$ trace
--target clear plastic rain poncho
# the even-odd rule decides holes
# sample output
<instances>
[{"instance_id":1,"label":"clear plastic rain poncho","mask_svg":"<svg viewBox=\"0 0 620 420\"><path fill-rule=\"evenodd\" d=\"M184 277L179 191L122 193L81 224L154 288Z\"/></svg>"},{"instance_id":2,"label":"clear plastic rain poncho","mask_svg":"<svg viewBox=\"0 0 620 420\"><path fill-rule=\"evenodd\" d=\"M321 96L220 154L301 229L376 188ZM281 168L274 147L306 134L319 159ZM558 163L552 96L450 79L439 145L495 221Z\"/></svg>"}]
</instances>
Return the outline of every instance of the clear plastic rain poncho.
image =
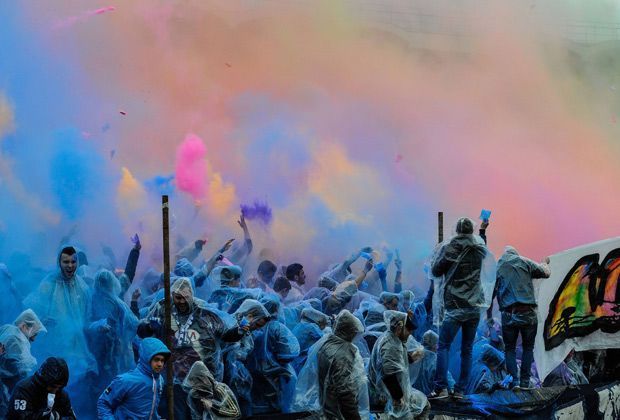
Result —
<instances>
[{"instance_id":1,"label":"clear plastic rain poncho","mask_svg":"<svg viewBox=\"0 0 620 420\"><path fill-rule=\"evenodd\" d=\"M225 365L225 369L224 382L230 386L236 396L243 415L249 417L252 413L252 406L251 393L253 380L251 375L246 366L246 361L249 355L253 350L254 346L254 342L252 334L246 334L239 342L230 344L224 349L223 354ZM261 303L252 299L247 299L241 305L234 314L234 316L239 324L246 323L252 328L255 324L261 320L267 319L271 316Z\"/></svg>"},{"instance_id":2,"label":"clear plastic rain poncho","mask_svg":"<svg viewBox=\"0 0 620 420\"><path fill-rule=\"evenodd\" d=\"M31 354L31 342L38 333L47 332L45 328L32 310L28 309L20 314L15 321L13 325L3 325L0 329L0 343L4 348L4 354L0 354L0 418L3 418L8 413L8 404L11 390L17 382L26 377L36 370L37 365L37 361Z\"/></svg>"},{"instance_id":3,"label":"clear plastic rain poncho","mask_svg":"<svg viewBox=\"0 0 620 420\"><path fill-rule=\"evenodd\" d=\"M186 278L179 278L171 285L171 293L183 296L189 305L189 311L185 313L179 313L176 304L172 306L171 328L174 333L173 346L173 356L172 361L175 374L175 381L182 381L195 361L203 361L218 380L223 379L223 366L221 362L221 339L228 330L236 326L236 322L231 315L207 306L204 301L194 298L194 293L190 280ZM158 320L163 326L164 314L164 303L162 299L152 307L148 315L149 319Z\"/></svg>"},{"instance_id":4,"label":"clear plastic rain poncho","mask_svg":"<svg viewBox=\"0 0 620 420\"><path fill-rule=\"evenodd\" d=\"M508 373L506 369L504 354L488 344L484 344L481 348L480 355L474 361L468 386L466 391L471 394L491 391L494 385L499 383L507 377Z\"/></svg>"},{"instance_id":5,"label":"clear plastic rain poncho","mask_svg":"<svg viewBox=\"0 0 620 420\"><path fill-rule=\"evenodd\" d=\"M452 282L452 278L455 272L459 267L462 257L467 256L464 251L457 255L451 255L447 256L447 251L457 242L470 252L481 252L480 250L484 249L484 255L480 271L480 295L470 299L470 303L479 309L481 313L490 307L496 280L496 271L497 265L494 256L486 246L483 239L480 236L471 234L456 234L457 229L455 225L452 237L437 245L428 263L429 268L434 266L440 259L449 258L451 262L451 267L446 274L439 277L434 276L431 269L428 270L427 275L430 280L434 281L434 292L432 304L433 310L433 325L439 327L443 321L445 314L445 292L446 284ZM466 316L471 311L468 309L454 309L450 311L458 318L461 311ZM464 218L460 218L456 225L458 225Z\"/></svg>"},{"instance_id":6,"label":"clear plastic rain poncho","mask_svg":"<svg viewBox=\"0 0 620 420\"><path fill-rule=\"evenodd\" d=\"M300 372L293 405L294 411L306 411L321 412L325 418L334 419L344 419L355 418L351 411L356 411L360 418L369 419L370 415L368 395L367 378L362 358L357 348L353 343L364 330L362 323L347 310L343 310L336 319L334 327L334 333L326 335L310 348L307 361Z\"/></svg>"},{"instance_id":7,"label":"clear plastic rain poncho","mask_svg":"<svg viewBox=\"0 0 620 420\"><path fill-rule=\"evenodd\" d=\"M324 334L323 328L327 326L329 322L329 317L326 315L312 308L306 308L302 310L301 321L291 330L298 340L300 347L300 354L292 363L293 366L296 372L300 371L306 360L309 348L321 338Z\"/></svg>"},{"instance_id":8,"label":"clear plastic rain poncho","mask_svg":"<svg viewBox=\"0 0 620 420\"><path fill-rule=\"evenodd\" d=\"M398 338L395 333L399 328L405 328L407 313L389 310L384 313L384 319L388 329L377 341L372 352L368 375L370 384L369 389L371 404L380 406L384 405L386 414L392 419L409 419L420 414L428 403L427 398L420 392L412 388L410 380L408 352L407 345ZM403 396L399 401L393 402L383 378L394 378L399 386Z\"/></svg>"},{"instance_id":9,"label":"clear plastic rain poncho","mask_svg":"<svg viewBox=\"0 0 620 420\"><path fill-rule=\"evenodd\" d=\"M91 292L80 276L75 273L71 279L66 279L60 269L60 251L57 258L58 270L42 280L37 290L31 293L24 301L24 306L33 309L49 332L41 337L38 344L34 350L35 355L41 360L51 356L60 357L66 360L69 366L72 380L78 380L85 372L97 370L97 364L88 347L85 332L90 312ZM77 253L72 256L77 259Z\"/></svg>"},{"instance_id":10,"label":"clear plastic rain poncho","mask_svg":"<svg viewBox=\"0 0 620 420\"><path fill-rule=\"evenodd\" d=\"M118 297L121 287L120 282L114 274L107 270L101 270L95 275L94 284L94 292L92 298L90 321L88 332L89 346L101 369L100 376L106 376L102 379L106 384L115 376L133 367L133 361L131 345L131 340L135 336L137 327L139 321L125 302Z\"/></svg>"},{"instance_id":11,"label":"clear plastic rain poncho","mask_svg":"<svg viewBox=\"0 0 620 420\"><path fill-rule=\"evenodd\" d=\"M192 420L241 419L241 412L234 394L230 388L224 383L217 382L207 367L202 362L198 361L193 364L189 372L182 385L184 390L188 393L187 403L191 411Z\"/></svg>"},{"instance_id":12,"label":"clear plastic rain poncho","mask_svg":"<svg viewBox=\"0 0 620 420\"><path fill-rule=\"evenodd\" d=\"M31 354L31 340L40 333L45 333L47 331L37 316L31 309L27 309L16 318L13 325L3 325L0 329L0 342L4 347L4 354L0 356L0 380L3 382L11 382L15 383L31 374L37 368L37 361ZM26 333L21 329L20 326L24 326Z\"/></svg>"},{"instance_id":13,"label":"clear plastic rain poncho","mask_svg":"<svg viewBox=\"0 0 620 420\"><path fill-rule=\"evenodd\" d=\"M299 343L291 331L282 323L274 318L280 311L280 302L276 297L267 295L260 301L271 315L272 319L263 329L253 331L254 349L248 359L248 366L253 378L253 388L252 392L253 410L255 414L279 412L289 413L297 379L297 375L290 363L299 355Z\"/></svg>"}]
</instances>

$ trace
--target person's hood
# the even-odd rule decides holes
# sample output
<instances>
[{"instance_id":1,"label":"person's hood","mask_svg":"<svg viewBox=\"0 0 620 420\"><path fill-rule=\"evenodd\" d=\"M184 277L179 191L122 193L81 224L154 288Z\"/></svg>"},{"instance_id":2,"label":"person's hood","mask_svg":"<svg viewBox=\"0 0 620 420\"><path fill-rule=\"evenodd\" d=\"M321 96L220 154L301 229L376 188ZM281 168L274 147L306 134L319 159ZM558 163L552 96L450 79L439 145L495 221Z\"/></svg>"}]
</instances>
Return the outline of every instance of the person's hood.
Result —
<instances>
[{"instance_id":1,"label":"person's hood","mask_svg":"<svg viewBox=\"0 0 620 420\"><path fill-rule=\"evenodd\" d=\"M513 255L518 256L519 254L517 250L513 246L507 245L506 247L505 245L504 254L507 255Z\"/></svg>"},{"instance_id":2,"label":"person's hood","mask_svg":"<svg viewBox=\"0 0 620 420\"><path fill-rule=\"evenodd\" d=\"M26 325L30 331L30 336L26 335L28 339L39 333L44 333L48 332L36 314L32 309L26 309L14 320L14 325L18 327L22 324L26 324Z\"/></svg>"},{"instance_id":3,"label":"person's hood","mask_svg":"<svg viewBox=\"0 0 620 420\"><path fill-rule=\"evenodd\" d=\"M216 381L213 375L202 361L196 361L191 367L182 385L186 392L196 394L204 399L212 399L216 388Z\"/></svg>"},{"instance_id":4,"label":"person's hood","mask_svg":"<svg viewBox=\"0 0 620 420\"><path fill-rule=\"evenodd\" d=\"M483 363L490 367L495 368L499 367L505 360L503 353L499 351L490 345L485 343L482 348L481 359Z\"/></svg>"},{"instance_id":5,"label":"person's hood","mask_svg":"<svg viewBox=\"0 0 620 420\"><path fill-rule=\"evenodd\" d=\"M303 300L308 303L310 306L311 307L318 311L321 311L322 313L322 303L320 299L316 298L309 298Z\"/></svg>"},{"instance_id":6,"label":"person's hood","mask_svg":"<svg viewBox=\"0 0 620 420\"><path fill-rule=\"evenodd\" d=\"M279 312L281 304L280 299L276 296L272 294L265 294L260 300L260 302L270 314L272 317L276 317Z\"/></svg>"},{"instance_id":7,"label":"person's hood","mask_svg":"<svg viewBox=\"0 0 620 420\"><path fill-rule=\"evenodd\" d=\"M180 258L175 265L173 272L174 275L180 277L190 277L194 275L194 268L190 261L186 258Z\"/></svg>"},{"instance_id":8,"label":"person's hood","mask_svg":"<svg viewBox=\"0 0 620 420\"><path fill-rule=\"evenodd\" d=\"M111 271L104 269L100 269L95 276L94 288L96 292L116 296L120 293L121 289L120 283L117 277Z\"/></svg>"},{"instance_id":9,"label":"person's hood","mask_svg":"<svg viewBox=\"0 0 620 420\"><path fill-rule=\"evenodd\" d=\"M335 290L338 284L338 282L332 278L329 272L324 272L320 277L318 281L318 287L322 287L327 289L331 291Z\"/></svg>"},{"instance_id":10,"label":"person's hood","mask_svg":"<svg viewBox=\"0 0 620 420\"><path fill-rule=\"evenodd\" d=\"M436 348L436 347L438 343L438 334L431 330L427 330L423 335L422 339L422 343L423 347L427 349Z\"/></svg>"},{"instance_id":11,"label":"person's hood","mask_svg":"<svg viewBox=\"0 0 620 420\"><path fill-rule=\"evenodd\" d=\"M260 302L253 299L246 299L239 307L234 314L237 320L240 320L248 315L252 315L254 323L262 319L267 319L271 316L267 309Z\"/></svg>"},{"instance_id":12,"label":"person's hood","mask_svg":"<svg viewBox=\"0 0 620 420\"><path fill-rule=\"evenodd\" d=\"M59 385L63 388L68 384L69 378L69 370L66 362L63 358L48 357L41 365L34 376L36 381L43 386L48 386Z\"/></svg>"},{"instance_id":13,"label":"person's hood","mask_svg":"<svg viewBox=\"0 0 620 420\"><path fill-rule=\"evenodd\" d=\"M165 356L166 360L170 357L170 352L163 342L156 338L148 337L142 340L140 345L138 367L144 374L151 376L158 377L158 374L155 374L152 369L150 363L152 359L155 355L161 354Z\"/></svg>"},{"instance_id":14,"label":"person's hood","mask_svg":"<svg viewBox=\"0 0 620 420\"><path fill-rule=\"evenodd\" d=\"M403 312L390 310L386 310L383 315L386 326L388 326L390 331L394 332L399 326L405 326L407 319L407 314Z\"/></svg>"},{"instance_id":15,"label":"person's hood","mask_svg":"<svg viewBox=\"0 0 620 420\"><path fill-rule=\"evenodd\" d=\"M361 321L347 310L345 309L340 312L335 321L333 333L338 337L348 342L352 342L358 334L364 333L364 327Z\"/></svg>"},{"instance_id":16,"label":"person's hood","mask_svg":"<svg viewBox=\"0 0 620 420\"><path fill-rule=\"evenodd\" d=\"M229 285L235 278L239 279L242 273L242 267L235 265L221 265L214 268L211 272L210 276L215 282L215 284L218 284L223 287Z\"/></svg>"},{"instance_id":17,"label":"person's hood","mask_svg":"<svg viewBox=\"0 0 620 420\"><path fill-rule=\"evenodd\" d=\"M384 304L384 305L388 302L392 301L393 299L397 299L400 303L400 298L399 294L394 293L390 292L382 292L380 295L379 299L380 303Z\"/></svg>"},{"instance_id":18,"label":"person's hood","mask_svg":"<svg viewBox=\"0 0 620 420\"><path fill-rule=\"evenodd\" d=\"M329 317L323 313L312 308L304 308L301 313L301 321L305 320L317 324L324 323L328 325Z\"/></svg>"},{"instance_id":19,"label":"person's hood","mask_svg":"<svg viewBox=\"0 0 620 420\"><path fill-rule=\"evenodd\" d=\"M194 299L194 291L190 279L185 277L177 278L171 286L171 294L177 294L183 296L191 307L193 303Z\"/></svg>"}]
</instances>

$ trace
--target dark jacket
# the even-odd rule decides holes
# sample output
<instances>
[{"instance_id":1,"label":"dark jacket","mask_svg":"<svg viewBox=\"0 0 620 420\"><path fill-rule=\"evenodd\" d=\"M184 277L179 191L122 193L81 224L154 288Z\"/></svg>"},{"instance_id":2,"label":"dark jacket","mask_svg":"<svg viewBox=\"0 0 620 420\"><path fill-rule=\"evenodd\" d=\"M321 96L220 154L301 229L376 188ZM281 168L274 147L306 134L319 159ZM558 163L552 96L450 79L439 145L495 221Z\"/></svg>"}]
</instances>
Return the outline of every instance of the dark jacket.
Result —
<instances>
[{"instance_id":1,"label":"dark jacket","mask_svg":"<svg viewBox=\"0 0 620 420\"><path fill-rule=\"evenodd\" d=\"M496 285L497 299L500 309L503 311L515 304L524 304L536 306L536 303L532 279L539 278L548 278L550 274L549 270L544 266L526 258L520 256L514 248L508 248L499 260L497 268L497 281Z\"/></svg>"},{"instance_id":2,"label":"dark jacket","mask_svg":"<svg viewBox=\"0 0 620 420\"><path fill-rule=\"evenodd\" d=\"M22 420L41 419L46 419L50 418L50 412L56 412L62 419L75 419L70 400L68 394L62 389L68 383L69 373L66 362L62 359L49 357L41 366L35 374L17 383L9 402L9 410L7 419L18 419ZM48 394L47 385L62 385L62 387L55 395L55 399L51 411L48 407Z\"/></svg>"},{"instance_id":3,"label":"dark jacket","mask_svg":"<svg viewBox=\"0 0 620 420\"><path fill-rule=\"evenodd\" d=\"M473 235L459 234L441 248L432 266L432 273L436 278L446 274L446 283L444 293L445 309L474 308L479 304L483 298L480 276L482 262L487 252L485 245L477 243ZM457 261L462 254L461 262Z\"/></svg>"}]
</instances>

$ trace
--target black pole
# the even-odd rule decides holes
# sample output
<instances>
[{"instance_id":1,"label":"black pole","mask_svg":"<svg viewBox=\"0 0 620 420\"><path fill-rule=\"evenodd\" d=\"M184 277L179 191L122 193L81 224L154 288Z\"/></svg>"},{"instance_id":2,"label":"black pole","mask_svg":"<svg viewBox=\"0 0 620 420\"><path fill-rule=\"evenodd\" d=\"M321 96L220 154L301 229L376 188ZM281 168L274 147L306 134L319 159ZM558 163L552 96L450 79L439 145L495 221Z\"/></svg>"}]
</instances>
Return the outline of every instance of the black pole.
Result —
<instances>
[{"instance_id":1,"label":"black pole","mask_svg":"<svg viewBox=\"0 0 620 420\"><path fill-rule=\"evenodd\" d=\"M444 236L443 231L443 212L438 212L438 243L444 242L443 241Z\"/></svg>"},{"instance_id":2,"label":"black pole","mask_svg":"<svg viewBox=\"0 0 620 420\"><path fill-rule=\"evenodd\" d=\"M168 196L163 194L162 199L163 242L164 283L164 298L165 310L164 331L165 345L172 351L171 315L170 271L169 235L169 213ZM168 412L168 420L174 420L174 405L173 382L173 373L172 362L168 362L166 368L166 389Z\"/></svg>"}]
</instances>

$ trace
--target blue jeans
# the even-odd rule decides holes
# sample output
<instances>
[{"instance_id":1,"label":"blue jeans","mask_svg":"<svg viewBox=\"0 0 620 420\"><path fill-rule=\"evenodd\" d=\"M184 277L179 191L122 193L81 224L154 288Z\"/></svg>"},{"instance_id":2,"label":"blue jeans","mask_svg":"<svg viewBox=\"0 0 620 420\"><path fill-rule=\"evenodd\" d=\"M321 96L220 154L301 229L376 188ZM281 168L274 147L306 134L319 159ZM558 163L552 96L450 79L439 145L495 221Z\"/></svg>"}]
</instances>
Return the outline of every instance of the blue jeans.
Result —
<instances>
[{"instance_id":1,"label":"blue jeans","mask_svg":"<svg viewBox=\"0 0 620 420\"><path fill-rule=\"evenodd\" d=\"M516 316L509 313L502 312L502 331L505 348L506 366L509 374L518 379L516 357L516 346L519 334L521 334L523 350L519 382L520 387L528 387L531 374L531 367L533 360L533 352L537 330L537 323L529 323L519 322Z\"/></svg>"},{"instance_id":2,"label":"blue jeans","mask_svg":"<svg viewBox=\"0 0 620 420\"><path fill-rule=\"evenodd\" d=\"M459 321L453 318L447 317L443 322L440 329L437 356L437 365L435 379L435 390L442 390L447 389L448 385L447 375L448 369L448 358L452 342L460 329L462 329L461 356L461 362L459 379L454 389L459 392L464 392L467 386L472 362L472 349L480 316L464 321Z\"/></svg>"}]
</instances>

